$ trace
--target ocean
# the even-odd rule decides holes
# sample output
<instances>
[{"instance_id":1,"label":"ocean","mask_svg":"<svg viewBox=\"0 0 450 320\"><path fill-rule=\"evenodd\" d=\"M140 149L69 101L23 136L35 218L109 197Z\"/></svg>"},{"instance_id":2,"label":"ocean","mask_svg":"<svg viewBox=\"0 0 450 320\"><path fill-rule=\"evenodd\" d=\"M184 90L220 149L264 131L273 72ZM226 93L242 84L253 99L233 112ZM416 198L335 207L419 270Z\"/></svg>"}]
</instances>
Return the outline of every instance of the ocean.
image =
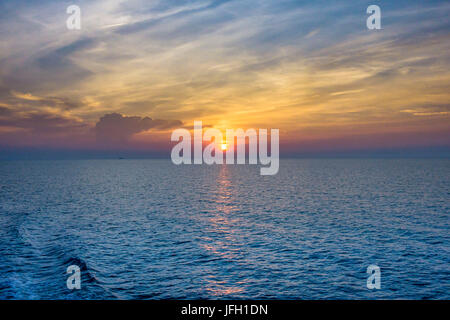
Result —
<instances>
[{"instance_id":1,"label":"ocean","mask_svg":"<svg viewBox=\"0 0 450 320\"><path fill-rule=\"evenodd\" d=\"M258 165L173 165L170 160L119 160L0 161L0 299L450 299L450 159L281 159L279 173L274 176L260 176ZM69 275L66 271L71 264L81 268L81 290L69 290L66 284ZM367 268L370 264L380 267L380 289L367 289Z\"/></svg>"}]
</instances>

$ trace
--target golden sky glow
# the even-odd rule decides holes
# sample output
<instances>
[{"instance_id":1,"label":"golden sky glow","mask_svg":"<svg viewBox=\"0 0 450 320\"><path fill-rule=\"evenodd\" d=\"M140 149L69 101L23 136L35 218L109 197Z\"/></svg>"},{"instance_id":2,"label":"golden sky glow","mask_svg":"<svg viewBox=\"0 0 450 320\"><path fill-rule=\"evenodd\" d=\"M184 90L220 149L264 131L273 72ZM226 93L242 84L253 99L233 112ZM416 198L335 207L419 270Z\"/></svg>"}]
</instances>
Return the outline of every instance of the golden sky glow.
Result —
<instances>
[{"instance_id":1,"label":"golden sky glow","mask_svg":"<svg viewBox=\"0 0 450 320\"><path fill-rule=\"evenodd\" d=\"M77 148L100 148L110 133L114 138L106 144L112 148L116 143L159 148L168 142L168 132L179 125L189 128L197 120L222 130L229 128L279 128L281 143L288 144L290 149L332 145L345 147L448 146L450 101L450 31L448 20L450 5L445 1L402 1L381 3L383 30L371 31L365 27L365 1L339 1L325 5L318 1L261 1L257 6L248 1L108 1L82 2L82 30L76 31L66 30L66 3L46 0L32 5L22 1L2 4L0 24L0 144L10 146L67 146Z\"/></svg>"}]
</instances>

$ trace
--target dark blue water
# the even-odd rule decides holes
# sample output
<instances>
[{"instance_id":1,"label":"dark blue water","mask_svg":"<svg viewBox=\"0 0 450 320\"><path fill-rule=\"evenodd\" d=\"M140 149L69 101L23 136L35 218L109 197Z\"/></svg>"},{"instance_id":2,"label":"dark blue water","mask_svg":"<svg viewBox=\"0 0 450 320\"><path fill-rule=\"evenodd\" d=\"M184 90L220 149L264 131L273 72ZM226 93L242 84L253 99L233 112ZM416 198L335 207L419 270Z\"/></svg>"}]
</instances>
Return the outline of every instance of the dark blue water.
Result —
<instances>
[{"instance_id":1,"label":"dark blue water","mask_svg":"<svg viewBox=\"0 0 450 320\"><path fill-rule=\"evenodd\" d=\"M259 167L246 165L176 166L165 160L89 160L85 161L46 161L0 162L0 299L189 299L197 298L218 299L265 298L286 299L398 299L450 299L450 160L282 160L277 176L259 176ZM82 289L72 291L66 288L66 268L74 263L82 269ZM381 290L368 290L366 269L372 263L381 267Z\"/></svg>"}]
</instances>

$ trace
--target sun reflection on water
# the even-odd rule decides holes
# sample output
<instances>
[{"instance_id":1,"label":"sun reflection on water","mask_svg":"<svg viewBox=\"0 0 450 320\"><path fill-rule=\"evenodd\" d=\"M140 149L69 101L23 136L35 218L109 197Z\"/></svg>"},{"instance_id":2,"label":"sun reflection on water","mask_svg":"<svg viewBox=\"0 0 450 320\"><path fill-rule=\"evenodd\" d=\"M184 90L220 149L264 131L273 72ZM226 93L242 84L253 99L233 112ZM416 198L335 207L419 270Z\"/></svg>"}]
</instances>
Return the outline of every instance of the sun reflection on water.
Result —
<instances>
[{"instance_id":1,"label":"sun reflection on water","mask_svg":"<svg viewBox=\"0 0 450 320\"><path fill-rule=\"evenodd\" d=\"M238 232L239 224L238 216L234 216L238 209L230 174L230 170L227 165L222 165L216 181L217 189L212 193L213 199L213 207L210 211L211 215L208 220L212 236L208 240L203 246L209 255L216 256L230 264L237 264L242 263L242 256L244 249L237 238L236 233ZM224 297L244 292L243 281L231 283L221 273L217 273L213 276L208 276L205 280L206 282L205 287L209 294L219 297Z\"/></svg>"}]
</instances>

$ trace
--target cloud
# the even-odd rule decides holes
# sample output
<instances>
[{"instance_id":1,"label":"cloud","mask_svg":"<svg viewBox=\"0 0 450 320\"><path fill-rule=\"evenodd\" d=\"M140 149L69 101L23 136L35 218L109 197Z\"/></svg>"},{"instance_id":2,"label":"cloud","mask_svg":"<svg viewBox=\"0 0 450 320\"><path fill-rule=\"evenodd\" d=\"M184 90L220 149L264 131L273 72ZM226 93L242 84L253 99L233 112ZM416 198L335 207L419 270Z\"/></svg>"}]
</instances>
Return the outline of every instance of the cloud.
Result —
<instances>
[{"instance_id":1,"label":"cloud","mask_svg":"<svg viewBox=\"0 0 450 320\"><path fill-rule=\"evenodd\" d=\"M91 128L89 124L65 112L61 114L58 109L46 108L40 110L21 108L16 108L16 106L0 106L0 145L4 147L8 146L18 148L25 146L38 147L48 147L69 148L82 145L87 146L93 138L89 138Z\"/></svg>"},{"instance_id":2,"label":"cloud","mask_svg":"<svg viewBox=\"0 0 450 320\"><path fill-rule=\"evenodd\" d=\"M56 134L61 133L72 134L75 132L83 131L88 128L88 125L77 119L45 111L40 111L18 112L6 107L0 107L0 126L9 127L14 127L18 129L23 129L32 134Z\"/></svg>"},{"instance_id":3,"label":"cloud","mask_svg":"<svg viewBox=\"0 0 450 320\"><path fill-rule=\"evenodd\" d=\"M12 110L9 109L9 108L2 106L0 106L0 117L3 116L8 116L12 114Z\"/></svg>"},{"instance_id":4,"label":"cloud","mask_svg":"<svg viewBox=\"0 0 450 320\"><path fill-rule=\"evenodd\" d=\"M75 98L68 98L59 96L39 96L26 91L26 93L9 89L4 87L0 87L0 106L12 109L17 113L19 112L26 113L34 112L34 113L53 111L50 113L64 113L65 111L74 110L83 106L83 103Z\"/></svg>"},{"instance_id":5,"label":"cloud","mask_svg":"<svg viewBox=\"0 0 450 320\"><path fill-rule=\"evenodd\" d=\"M39 65L43 69L58 69L66 67L70 64L69 58L78 52L81 52L85 50L90 49L94 47L98 44L97 41L91 38L82 38L64 46L60 47L48 52L37 60Z\"/></svg>"},{"instance_id":6,"label":"cloud","mask_svg":"<svg viewBox=\"0 0 450 320\"><path fill-rule=\"evenodd\" d=\"M127 143L133 135L152 129L159 130L165 130L182 126L182 122L178 120L164 120L156 119L154 120L148 117L131 116L127 116L117 113L109 113L111 114L106 114L96 123L95 128L96 137L99 142L110 144Z\"/></svg>"},{"instance_id":7,"label":"cloud","mask_svg":"<svg viewBox=\"0 0 450 320\"><path fill-rule=\"evenodd\" d=\"M450 104L444 104L442 105L431 105L417 106L410 109L401 110L401 112L407 113L416 116L446 116L450 115Z\"/></svg>"},{"instance_id":8,"label":"cloud","mask_svg":"<svg viewBox=\"0 0 450 320\"><path fill-rule=\"evenodd\" d=\"M314 36L319 33L320 29L318 28L319 29L315 29L309 32L305 37L307 39L308 39Z\"/></svg>"},{"instance_id":9,"label":"cloud","mask_svg":"<svg viewBox=\"0 0 450 320\"><path fill-rule=\"evenodd\" d=\"M38 101L42 100L41 98L33 95L29 93L23 93L17 92L13 90L11 91L11 95L15 97L16 98L26 100L34 101Z\"/></svg>"},{"instance_id":10,"label":"cloud","mask_svg":"<svg viewBox=\"0 0 450 320\"><path fill-rule=\"evenodd\" d=\"M105 147L120 150L124 148L145 146L154 144L154 138L162 135L167 135L167 130L182 127L182 122L178 120L153 119L149 117L127 116L117 113L106 114L99 119L94 126L88 122L72 117L68 114L64 114L48 111L19 111L0 105L0 146L33 146L44 145L48 147L76 148L81 146L86 147L101 148ZM132 136L145 132L144 140L138 141L133 141ZM162 141L163 145L168 145Z\"/></svg>"}]
</instances>

